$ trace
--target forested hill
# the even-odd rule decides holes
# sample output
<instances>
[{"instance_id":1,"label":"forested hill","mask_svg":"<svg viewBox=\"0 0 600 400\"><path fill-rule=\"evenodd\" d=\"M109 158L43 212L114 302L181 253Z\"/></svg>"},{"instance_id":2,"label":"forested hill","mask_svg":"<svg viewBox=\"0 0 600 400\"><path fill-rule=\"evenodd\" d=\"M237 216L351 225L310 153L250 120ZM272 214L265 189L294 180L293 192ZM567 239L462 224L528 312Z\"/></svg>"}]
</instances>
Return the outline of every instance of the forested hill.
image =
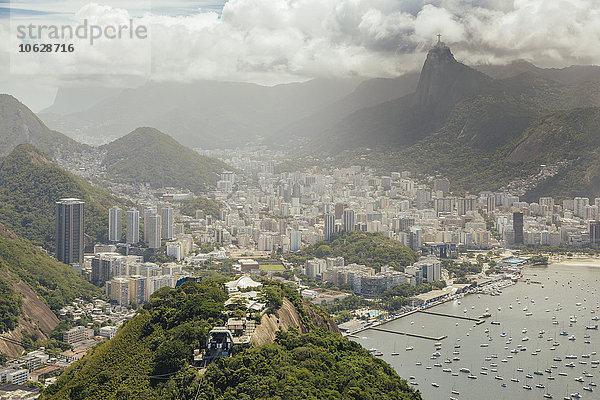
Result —
<instances>
[{"instance_id":1,"label":"forested hill","mask_svg":"<svg viewBox=\"0 0 600 400\"><path fill-rule=\"evenodd\" d=\"M77 297L90 298L101 295L101 291L76 274L72 268L55 260L42 250L7 230L0 223L0 332L5 336L19 341L22 337L22 331L25 330L32 334L47 335L52 331L59 322L53 312L57 314L60 308L70 303ZM15 356L21 354L22 348L8 343L0 342L0 352Z\"/></svg>"},{"instance_id":2,"label":"forested hill","mask_svg":"<svg viewBox=\"0 0 600 400\"><path fill-rule=\"evenodd\" d=\"M147 183L156 188L169 187L190 189L198 194L215 185L222 171L232 169L228 165L216 159L203 156L181 144L171 137L153 128L142 127L100 148L106 152L103 164L107 172L113 179L130 183Z\"/></svg>"},{"instance_id":3,"label":"forested hill","mask_svg":"<svg viewBox=\"0 0 600 400\"><path fill-rule=\"evenodd\" d=\"M206 280L200 282L187 282L176 289L164 288L153 294L151 299L135 317L121 328L115 338L96 347L81 360L70 367L57 381L43 392L41 399L202 399L206 400L263 399L420 399L420 395L412 391L385 362L372 356L358 344L349 341L336 333L316 328L310 318L319 318L303 309L302 300L296 290L273 282L264 282L263 291L276 316L283 299L293 304L302 320L303 329L310 326L309 333L301 334L291 326L288 333L279 333L275 342L247 349L240 349L231 357L212 363L202 376L190 365L194 349L203 348L209 331L214 326L221 326L227 318L224 303L227 296L220 281Z\"/></svg>"},{"instance_id":4,"label":"forested hill","mask_svg":"<svg viewBox=\"0 0 600 400\"><path fill-rule=\"evenodd\" d=\"M4 223L8 229L38 245L42 246L48 250L54 251L55 217L56 200L67 197L81 198L85 203L85 232L90 240L86 240L86 244L107 241L108 209L115 205L127 207L128 203L112 195L105 190L91 185L79 178L61 169L50 156L38 150L30 144L21 144L5 157L0 159L0 222Z\"/></svg>"},{"instance_id":5,"label":"forested hill","mask_svg":"<svg viewBox=\"0 0 600 400\"><path fill-rule=\"evenodd\" d=\"M58 152L69 152L85 150L88 146L81 144L70 138L58 132L51 130L28 108L12 96L5 94L0 94L0 156L5 155L12 151L15 146L24 143L30 143L50 154L54 155Z\"/></svg>"},{"instance_id":6,"label":"forested hill","mask_svg":"<svg viewBox=\"0 0 600 400\"><path fill-rule=\"evenodd\" d=\"M361 231L355 231L348 233L342 233L335 236L331 242L322 241L304 248L297 252L285 255L289 262L293 262L299 265L308 259L315 258L332 257L343 256L346 264L355 263L371 266L378 270L383 266L389 265L398 270L403 270L403 267L415 263L419 258L419 254L398 242L384 236L380 233L369 233Z\"/></svg>"}]
</instances>

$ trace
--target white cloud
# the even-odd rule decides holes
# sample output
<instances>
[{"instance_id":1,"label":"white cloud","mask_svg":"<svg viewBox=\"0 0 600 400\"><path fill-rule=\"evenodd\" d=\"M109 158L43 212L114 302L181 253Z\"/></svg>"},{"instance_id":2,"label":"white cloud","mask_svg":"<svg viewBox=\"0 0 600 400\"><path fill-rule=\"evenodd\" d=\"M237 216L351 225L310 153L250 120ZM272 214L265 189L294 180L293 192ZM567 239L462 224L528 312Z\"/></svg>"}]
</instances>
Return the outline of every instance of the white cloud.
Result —
<instances>
[{"instance_id":1,"label":"white cloud","mask_svg":"<svg viewBox=\"0 0 600 400\"><path fill-rule=\"evenodd\" d=\"M151 27L151 62L144 64L150 50L138 41L112 41L85 47L83 41L77 44L77 51L64 57L56 55L47 58L46 67L58 72L57 79L90 76L94 79L100 74L112 74L128 70L135 75L144 75L150 70L150 78L158 80L188 80L207 79L234 80L274 83L324 76L360 75L369 76L391 76L420 67L428 47L435 43L438 32L460 60L469 63L489 62L502 63L524 58L543 66L564 66L572 64L600 64L600 0L479 0L475 1L455 0L422 1L417 0L228 0L221 12L201 10L184 15L173 15L161 11L167 2L152 2L152 6L159 10L136 18L136 22ZM102 6L92 3L81 9L76 16L101 24L110 24L129 20L130 12L115 6ZM191 9L196 3L179 0L176 7ZM42 73L42 67L31 64L27 72ZM220 1L199 1L197 5L215 5ZM138 0L135 9L140 10L144 1ZM7 59L0 49L0 60Z\"/></svg>"}]
</instances>

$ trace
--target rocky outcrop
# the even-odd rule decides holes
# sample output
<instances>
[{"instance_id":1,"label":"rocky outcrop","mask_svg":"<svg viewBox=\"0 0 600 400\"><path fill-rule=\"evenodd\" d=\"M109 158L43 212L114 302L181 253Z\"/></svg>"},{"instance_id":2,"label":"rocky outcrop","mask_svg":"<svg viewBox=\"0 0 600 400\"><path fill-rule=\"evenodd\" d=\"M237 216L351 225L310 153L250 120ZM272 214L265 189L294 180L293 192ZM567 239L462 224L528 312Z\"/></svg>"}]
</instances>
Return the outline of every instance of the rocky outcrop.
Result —
<instances>
[{"instance_id":1,"label":"rocky outcrop","mask_svg":"<svg viewBox=\"0 0 600 400\"><path fill-rule=\"evenodd\" d=\"M51 331L58 325L59 321L56 316L48 307L33 291L26 283L21 281L11 283L12 288L22 296L22 314L19 318L19 322L16 328L9 332L4 332L1 336L12 339L20 342L23 337L22 331L27 331L31 334L37 334L40 340L46 340ZM10 357L16 357L22 354L24 348L16 344L0 340L0 351Z\"/></svg>"},{"instance_id":2,"label":"rocky outcrop","mask_svg":"<svg viewBox=\"0 0 600 400\"><path fill-rule=\"evenodd\" d=\"M291 328L296 328L302 333L307 333L312 329L302 322L302 319L294 305L286 298L284 298L283 304L279 309L272 313L267 313L263 314L260 325L257 326L252 339L252 344L256 346L274 342L277 330L287 330ZM326 318L317 313L309 303L303 301L304 310L314 327L327 329L333 332L339 333L337 326L331 318Z\"/></svg>"}]
</instances>

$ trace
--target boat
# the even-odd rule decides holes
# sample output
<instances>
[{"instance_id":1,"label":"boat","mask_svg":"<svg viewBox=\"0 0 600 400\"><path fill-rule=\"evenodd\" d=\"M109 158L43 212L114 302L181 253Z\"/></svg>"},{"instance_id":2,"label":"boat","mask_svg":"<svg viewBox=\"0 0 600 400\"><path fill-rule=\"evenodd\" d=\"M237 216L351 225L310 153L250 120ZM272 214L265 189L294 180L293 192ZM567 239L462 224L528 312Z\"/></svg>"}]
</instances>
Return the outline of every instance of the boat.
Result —
<instances>
[{"instance_id":1,"label":"boat","mask_svg":"<svg viewBox=\"0 0 600 400\"><path fill-rule=\"evenodd\" d=\"M406 351L410 351L414 350L414 347L412 346L407 347L405 349Z\"/></svg>"},{"instance_id":2,"label":"boat","mask_svg":"<svg viewBox=\"0 0 600 400\"><path fill-rule=\"evenodd\" d=\"M537 388L545 388L545 385L544 385L540 383L539 383L534 386Z\"/></svg>"},{"instance_id":3,"label":"boat","mask_svg":"<svg viewBox=\"0 0 600 400\"><path fill-rule=\"evenodd\" d=\"M573 393L571 394L571 398L577 398L577 399L582 397L580 393L578 392Z\"/></svg>"},{"instance_id":4,"label":"boat","mask_svg":"<svg viewBox=\"0 0 600 400\"><path fill-rule=\"evenodd\" d=\"M532 390L532 387L531 386L526 384L527 385L523 385L523 389L530 390Z\"/></svg>"},{"instance_id":5,"label":"boat","mask_svg":"<svg viewBox=\"0 0 600 400\"><path fill-rule=\"evenodd\" d=\"M469 373L471 372L470 369L466 368L465 369L464 367L460 369L460 372Z\"/></svg>"},{"instance_id":6,"label":"boat","mask_svg":"<svg viewBox=\"0 0 600 400\"><path fill-rule=\"evenodd\" d=\"M400 354L396 352L393 352L392 351L391 356L397 356Z\"/></svg>"},{"instance_id":7,"label":"boat","mask_svg":"<svg viewBox=\"0 0 600 400\"><path fill-rule=\"evenodd\" d=\"M584 381L583 377L579 376L581 377L574 378L575 381L580 382L584 382Z\"/></svg>"},{"instance_id":8,"label":"boat","mask_svg":"<svg viewBox=\"0 0 600 400\"><path fill-rule=\"evenodd\" d=\"M416 365L417 366L421 366L422 364L422 362L416 362L415 366Z\"/></svg>"},{"instance_id":9,"label":"boat","mask_svg":"<svg viewBox=\"0 0 600 400\"><path fill-rule=\"evenodd\" d=\"M381 352L377 352L372 355L379 357L383 356L383 353Z\"/></svg>"},{"instance_id":10,"label":"boat","mask_svg":"<svg viewBox=\"0 0 600 400\"><path fill-rule=\"evenodd\" d=\"M434 387L439 387L439 384L435 382L432 382L431 386L432 385Z\"/></svg>"},{"instance_id":11,"label":"boat","mask_svg":"<svg viewBox=\"0 0 600 400\"><path fill-rule=\"evenodd\" d=\"M549 393L546 393L542 396L545 398L549 398L550 399L554 397Z\"/></svg>"},{"instance_id":12,"label":"boat","mask_svg":"<svg viewBox=\"0 0 600 400\"><path fill-rule=\"evenodd\" d=\"M589 387L583 387L583 390L590 391L588 392L593 392L593 388L588 386Z\"/></svg>"},{"instance_id":13,"label":"boat","mask_svg":"<svg viewBox=\"0 0 600 400\"><path fill-rule=\"evenodd\" d=\"M569 336L568 340L575 341L576 339L575 335L570 335L572 336Z\"/></svg>"},{"instance_id":14,"label":"boat","mask_svg":"<svg viewBox=\"0 0 600 400\"><path fill-rule=\"evenodd\" d=\"M563 372L559 372L558 375L561 376L567 376L567 373Z\"/></svg>"},{"instance_id":15,"label":"boat","mask_svg":"<svg viewBox=\"0 0 600 400\"><path fill-rule=\"evenodd\" d=\"M469 375L468 378L471 379L477 379L477 376L473 375Z\"/></svg>"},{"instance_id":16,"label":"boat","mask_svg":"<svg viewBox=\"0 0 600 400\"><path fill-rule=\"evenodd\" d=\"M498 376L498 375L494 377L494 379L499 380L503 380L505 379L501 376Z\"/></svg>"},{"instance_id":17,"label":"boat","mask_svg":"<svg viewBox=\"0 0 600 400\"><path fill-rule=\"evenodd\" d=\"M517 378L511 378L511 381L514 382L519 382L519 379Z\"/></svg>"}]
</instances>

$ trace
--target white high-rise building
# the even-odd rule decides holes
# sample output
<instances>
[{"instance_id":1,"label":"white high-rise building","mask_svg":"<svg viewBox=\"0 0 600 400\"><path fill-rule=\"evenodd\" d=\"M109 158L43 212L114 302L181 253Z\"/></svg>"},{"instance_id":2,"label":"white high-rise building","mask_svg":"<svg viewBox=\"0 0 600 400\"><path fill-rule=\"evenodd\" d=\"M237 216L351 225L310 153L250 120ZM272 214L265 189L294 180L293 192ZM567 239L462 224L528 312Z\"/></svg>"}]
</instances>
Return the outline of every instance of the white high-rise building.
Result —
<instances>
[{"instance_id":1,"label":"white high-rise building","mask_svg":"<svg viewBox=\"0 0 600 400\"><path fill-rule=\"evenodd\" d=\"M343 212L343 223L344 231L346 232L350 232L355 230L355 214L353 210L349 209L345 209Z\"/></svg>"},{"instance_id":2,"label":"white high-rise building","mask_svg":"<svg viewBox=\"0 0 600 400\"><path fill-rule=\"evenodd\" d=\"M294 252L300 250L301 246L301 241L302 235L300 231L292 231L290 235L290 251Z\"/></svg>"},{"instance_id":3,"label":"white high-rise building","mask_svg":"<svg viewBox=\"0 0 600 400\"><path fill-rule=\"evenodd\" d=\"M122 211L119 207L115 206L109 209L109 223L108 240L111 242L118 242L121 240L122 232Z\"/></svg>"},{"instance_id":4,"label":"white high-rise building","mask_svg":"<svg viewBox=\"0 0 600 400\"><path fill-rule=\"evenodd\" d=\"M330 241L335 231L335 218L334 214L327 213L324 217L324 232L325 240Z\"/></svg>"},{"instance_id":5,"label":"white high-rise building","mask_svg":"<svg viewBox=\"0 0 600 400\"><path fill-rule=\"evenodd\" d=\"M144 223L143 231L144 235L144 240L147 244L148 242L148 225L149 223L148 218L152 215L156 214L158 209L154 206L146 206L144 209L143 215Z\"/></svg>"},{"instance_id":6,"label":"white high-rise building","mask_svg":"<svg viewBox=\"0 0 600 400\"><path fill-rule=\"evenodd\" d=\"M174 237L173 233L174 225L174 212L172 207L163 207L161 210L161 219L162 223L161 234L162 239L166 240L170 240Z\"/></svg>"},{"instance_id":7,"label":"white high-rise building","mask_svg":"<svg viewBox=\"0 0 600 400\"><path fill-rule=\"evenodd\" d=\"M132 210L127 211L126 232L126 243L131 244L135 244L139 242L139 211L135 209L130 209Z\"/></svg>"},{"instance_id":8,"label":"white high-rise building","mask_svg":"<svg viewBox=\"0 0 600 400\"><path fill-rule=\"evenodd\" d=\"M150 248L161 248L161 216L157 214L153 214L146 218L147 222L147 226L144 228L147 233L147 242Z\"/></svg>"}]
</instances>

